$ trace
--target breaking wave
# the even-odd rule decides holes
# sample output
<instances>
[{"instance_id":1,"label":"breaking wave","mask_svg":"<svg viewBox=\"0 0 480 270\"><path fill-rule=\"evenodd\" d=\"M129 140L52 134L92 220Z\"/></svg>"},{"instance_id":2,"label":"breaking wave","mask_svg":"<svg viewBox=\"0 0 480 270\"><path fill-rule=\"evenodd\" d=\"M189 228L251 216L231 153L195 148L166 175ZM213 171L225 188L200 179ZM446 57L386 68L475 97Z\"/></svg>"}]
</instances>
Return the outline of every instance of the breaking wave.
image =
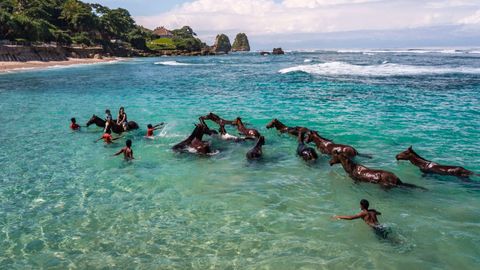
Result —
<instances>
[{"instance_id":1,"label":"breaking wave","mask_svg":"<svg viewBox=\"0 0 480 270\"><path fill-rule=\"evenodd\" d=\"M367 76L392 76L415 75L455 74L480 74L480 68L462 67L449 67L427 66L418 66L387 63L376 65L354 65L343 62L329 62L325 63L310 65L301 65L282 69L278 72L284 74L294 72L304 72L309 74L326 75L344 75Z\"/></svg>"},{"instance_id":2,"label":"breaking wave","mask_svg":"<svg viewBox=\"0 0 480 270\"><path fill-rule=\"evenodd\" d=\"M157 65L174 66L189 66L194 64L187 63L183 63L175 61L163 61L161 62L156 62L153 64Z\"/></svg>"}]
</instances>

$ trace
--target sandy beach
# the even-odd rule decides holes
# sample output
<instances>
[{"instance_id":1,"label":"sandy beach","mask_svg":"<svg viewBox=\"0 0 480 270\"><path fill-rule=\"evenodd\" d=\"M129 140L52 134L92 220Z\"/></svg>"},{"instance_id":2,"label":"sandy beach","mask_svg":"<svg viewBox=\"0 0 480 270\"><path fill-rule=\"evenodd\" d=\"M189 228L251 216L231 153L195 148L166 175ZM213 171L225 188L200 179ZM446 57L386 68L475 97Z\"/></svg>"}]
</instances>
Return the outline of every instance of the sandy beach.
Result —
<instances>
[{"instance_id":1,"label":"sandy beach","mask_svg":"<svg viewBox=\"0 0 480 270\"><path fill-rule=\"evenodd\" d=\"M40 61L15 62L0 61L0 73L4 73L14 71L29 69L39 69L51 67L56 66L67 66L83 64L88 64L103 63L107 62L118 61L122 58L109 57L109 58L98 59L88 58L81 58L83 59L75 58L70 58L66 61L50 61L46 62Z\"/></svg>"}]
</instances>

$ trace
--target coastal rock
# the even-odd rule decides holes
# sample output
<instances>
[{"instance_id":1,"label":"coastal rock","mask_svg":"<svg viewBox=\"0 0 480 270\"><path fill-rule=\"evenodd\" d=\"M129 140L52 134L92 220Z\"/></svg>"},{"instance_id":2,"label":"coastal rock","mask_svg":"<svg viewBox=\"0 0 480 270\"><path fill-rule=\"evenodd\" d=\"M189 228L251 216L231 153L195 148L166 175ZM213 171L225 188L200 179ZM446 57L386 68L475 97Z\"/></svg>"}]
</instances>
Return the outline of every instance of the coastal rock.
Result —
<instances>
[{"instance_id":1,"label":"coastal rock","mask_svg":"<svg viewBox=\"0 0 480 270\"><path fill-rule=\"evenodd\" d=\"M220 34L216 36L216 38L215 43L213 47L213 51L218 54L227 53L231 51L231 44L229 38L224 34Z\"/></svg>"},{"instance_id":2,"label":"coastal rock","mask_svg":"<svg viewBox=\"0 0 480 270\"><path fill-rule=\"evenodd\" d=\"M232 50L233 52L240 51L250 51L250 47L247 35L244 33L238 33L235 38L234 42L232 46Z\"/></svg>"},{"instance_id":3,"label":"coastal rock","mask_svg":"<svg viewBox=\"0 0 480 270\"><path fill-rule=\"evenodd\" d=\"M272 54L275 55L283 55L284 53L285 52L281 49L283 48L274 48Z\"/></svg>"},{"instance_id":4,"label":"coastal rock","mask_svg":"<svg viewBox=\"0 0 480 270\"><path fill-rule=\"evenodd\" d=\"M103 59L103 58L101 54L94 54L93 58L96 59Z\"/></svg>"}]
</instances>

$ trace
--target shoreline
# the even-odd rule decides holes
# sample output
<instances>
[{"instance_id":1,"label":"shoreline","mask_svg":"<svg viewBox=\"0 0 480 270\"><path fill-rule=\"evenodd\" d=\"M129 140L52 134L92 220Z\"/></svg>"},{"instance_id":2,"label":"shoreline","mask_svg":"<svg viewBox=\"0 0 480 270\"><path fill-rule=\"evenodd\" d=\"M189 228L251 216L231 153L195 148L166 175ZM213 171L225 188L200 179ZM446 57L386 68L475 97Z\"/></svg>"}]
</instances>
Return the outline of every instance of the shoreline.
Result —
<instances>
[{"instance_id":1,"label":"shoreline","mask_svg":"<svg viewBox=\"0 0 480 270\"><path fill-rule=\"evenodd\" d=\"M12 61L0 61L0 74L22 71L33 70L42 70L47 68L56 67L66 67L78 65L98 64L103 63L108 63L117 62L123 60L123 58L113 57L106 57L102 59L84 58L68 58L68 60L62 61L28 61L24 62Z\"/></svg>"}]
</instances>

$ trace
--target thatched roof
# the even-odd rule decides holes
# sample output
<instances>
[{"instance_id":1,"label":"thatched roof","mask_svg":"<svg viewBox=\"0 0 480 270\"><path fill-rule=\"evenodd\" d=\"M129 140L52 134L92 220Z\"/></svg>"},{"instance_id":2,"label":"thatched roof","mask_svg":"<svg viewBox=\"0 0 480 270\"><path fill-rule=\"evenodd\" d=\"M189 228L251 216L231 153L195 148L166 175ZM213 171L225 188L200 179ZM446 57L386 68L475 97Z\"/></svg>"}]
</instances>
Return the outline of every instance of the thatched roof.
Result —
<instances>
[{"instance_id":1,"label":"thatched roof","mask_svg":"<svg viewBox=\"0 0 480 270\"><path fill-rule=\"evenodd\" d=\"M158 27L153 31L153 35L154 34L158 36L173 36L173 35L169 30L162 26L163 27Z\"/></svg>"}]
</instances>

